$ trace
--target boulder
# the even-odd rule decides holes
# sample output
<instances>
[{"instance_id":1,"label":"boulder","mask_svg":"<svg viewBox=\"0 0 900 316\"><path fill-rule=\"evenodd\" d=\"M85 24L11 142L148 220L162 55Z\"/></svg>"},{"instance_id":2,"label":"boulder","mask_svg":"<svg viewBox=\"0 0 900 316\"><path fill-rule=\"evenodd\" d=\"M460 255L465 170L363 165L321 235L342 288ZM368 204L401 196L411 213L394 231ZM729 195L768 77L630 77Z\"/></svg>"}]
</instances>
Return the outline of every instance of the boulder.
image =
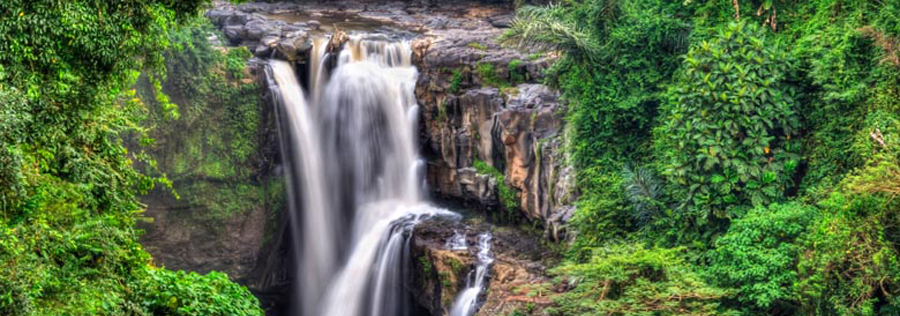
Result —
<instances>
[{"instance_id":1,"label":"boulder","mask_svg":"<svg viewBox=\"0 0 900 316\"><path fill-rule=\"evenodd\" d=\"M253 20L245 24L244 29L245 34L244 40L258 40L267 34L276 30L267 21L263 20Z\"/></svg>"},{"instance_id":2,"label":"boulder","mask_svg":"<svg viewBox=\"0 0 900 316\"><path fill-rule=\"evenodd\" d=\"M298 56L301 56L313 47L306 37L294 37L292 38L285 38L280 40L277 44L275 48L277 58L284 59L290 61L297 61Z\"/></svg>"},{"instance_id":3,"label":"boulder","mask_svg":"<svg viewBox=\"0 0 900 316\"><path fill-rule=\"evenodd\" d=\"M239 25L234 25L232 26L226 26L224 29L224 33L226 37L232 45L234 45L241 42L243 38L243 26Z\"/></svg>"}]
</instances>

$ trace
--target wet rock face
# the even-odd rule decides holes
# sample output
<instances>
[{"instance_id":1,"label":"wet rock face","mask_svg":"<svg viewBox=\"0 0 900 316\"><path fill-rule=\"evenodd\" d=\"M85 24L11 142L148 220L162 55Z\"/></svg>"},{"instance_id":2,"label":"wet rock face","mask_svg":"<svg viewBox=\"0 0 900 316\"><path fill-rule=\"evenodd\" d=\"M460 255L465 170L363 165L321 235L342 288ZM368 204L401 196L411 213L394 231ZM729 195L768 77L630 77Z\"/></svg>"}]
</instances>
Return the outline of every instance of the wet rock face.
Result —
<instances>
[{"instance_id":1,"label":"wet rock face","mask_svg":"<svg viewBox=\"0 0 900 316\"><path fill-rule=\"evenodd\" d=\"M172 269L206 273L215 270L225 272L229 278L246 286L259 297L265 309L275 315L285 306L283 293L289 293L292 271L286 235L287 213L283 211L285 202L280 194L265 195L233 196L234 201L241 206L226 212L210 210L212 203L204 203L205 198L220 193L219 188L241 185L256 190L267 190L266 185L281 182L281 157L274 108L267 105L273 102L267 89L261 89L260 111L255 118L260 120L257 131L258 151L253 155L248 177L234 176L219 177L199 176L185 176L171 167L177 156L198 154L185 151L183 146L195 140L190 132L167 134L156 137L158 144L153 153L163 171L167 172L173 181L173 188L182 196L179 200L167 189L156 189L140 198L147 207L142 216L153 220L139 222L138 227L145 231L139 241L153 257L154 264ZM265 65L264 60L250 59L245 67L243 84L251 84L265 80L260 74ZM179 87L166 85L165 89L173 97L173 101L189 109L192 105L183 103L178 96L184 93ZM210 36L209 41L216 46L218 38ZM219 109L210 102L207 109ZM216 155L204 151L198 155ZM207 133L216 133L217 129L209 129Z\"/></svg>"},{"instance_id":2,"label":"wet rock face","mask_svg":"<svg viewBox=\"0 0 900 316\"><path fill-rule=\"evenodd\" d=\"M156 192L141 199L149 206L143 215L154 219L152 223L144 223L139 226L147 232L141 238L141 242L152 255L156 264L165 265L168 269L195 271L199 273L207 273L211 271L221 271L226 273L234 280L246 284L249 280L250 274L256 266L258 256L263 244L267 220L265 207L261 206L222 220L204 220L201 213L205 211L192 206L182 200L178 200L166 192Z\"/></svg>"},{"instance_id":3,"label":"wet rock face","mask_svg":"<svg viewBox=\"0 0 900 316\"><path fill-rule=\"evenodd\" d=\"M411 245L412 270L412 287L415 301L433 315L448 315L457 296L466 286L466 279L475 268L478 249L478 236L489 230L493 235L491 249L495 259L488 274L490 278L488 284L489 290L483 291L478 299L479 307L478 315L509 315L517 310L525 310L527 305L534 305L534 311L538 311L551 304L548 299L528 294L529 286L550 282L545 269L557 255L547 251L541 244L541 237L515 228L505 227L494 227L487 224L429 221L418 225L413 233ZM448 246L447 241L457 234L462 234L468 246L463 248L453 248Z\"/></svg>"}]
</instances>

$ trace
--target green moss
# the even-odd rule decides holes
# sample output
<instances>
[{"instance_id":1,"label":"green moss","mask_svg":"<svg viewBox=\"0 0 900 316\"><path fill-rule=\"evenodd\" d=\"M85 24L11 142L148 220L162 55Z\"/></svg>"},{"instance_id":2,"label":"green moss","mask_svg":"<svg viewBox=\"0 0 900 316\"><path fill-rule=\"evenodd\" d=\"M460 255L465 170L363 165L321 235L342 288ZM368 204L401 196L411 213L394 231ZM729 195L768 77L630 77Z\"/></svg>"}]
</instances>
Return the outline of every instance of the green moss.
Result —
<instances>
[{"instance_id":1,"label":"green moss","mask_svg":"<svg viewBox=\"0 0 900 316\"><path fill-rule=\"evenodd\" d=\"M488 165L483 161L475 159L473 166L476 170L477 173L482 174L489 175L495 178L498 184L498 193L501 204L502 207L508 211L512 211L520 208L517 190L507 183L505 181L505 177L500 171L493 167Z\"/></svg>"},{"instance_id":2,"label":"green moss","mask_svg":"<svg viewBox=\"0 0 900 316\"><path fill-rule=\"evenodd\" d=\"M439 273L439 277L441 281L441 283L443 287L448 289L452 288L453 284L452 284L450 272L446 271L440 271Z\"/></svg>"},{"instance_id":3,"label":"green moss","mask_svg":"<svg viewBox=\"0 0 900 316\"><path fill-rule=\"evenodd\" d=\"M225 64L228 75L232 78L237 79L243 79L243 71L246 66L246 61L253 56L251 52L244 46L234 48L230 48L225 56Z\"/></svg>"},{"instance_id":4,"label":"green moss","mask_svg":"<svg viewBox=\"0 0 900 316\"><path fill-rule=\"evenodd\" d=\"M513 59L508 66L510 81L513 84L517 84L526 82L526 74L524 70L520 69L520 65L524 62L519 59Z\"/></svg>"},{"instance_id":5,"label":"green moss","mask_svg":"<svg viewBox=\"0 0 900 316\"><path fill-rule=\"evenodd\" d=\"M449 94L454 94L458 92L460 90L462 82L463 76L463 70L459 69L454 69L452 72L452 76L450 86L448 90Z\"/></svg>"},{"instance_id":6,"label":"green moss","mask_svg":"<svg viewBox=\"0 0 900 316\"><path fill-rule=\"evenodd\" d=\"M257 181L259 154L259 126L262 120L256 83L245 81L246 59L252 56L245 47L227 49L224 53L210 46L206 38L212 31L208 25L180 30L171 36L173 45L178 48L165 53L166 81L160 86L179 108L181 115L176 120L165 116L163 105L150 99L147 103L151 113L145 125L158 127L150 134L160 141L150 150L150 154L159 159L158 170L173 179L175 192L186 198L191 208L206 210L196 215L202 218L217 220L255 209L264 204L265 190ZM144 100L156 93L156 88L145 79L138 86L138 93Z\"/></svg>"},{"instance_id":7,"label":"green moss","mask_svg":"<svg viewBox=\"0 0 900 316\"><path fill-rule=\"evenodd\" d=\"M459 260L455 258L451 257L444 257L443 262L444 260L444 264L448 265L450 267L454 274L459 275L460 275L464 268L463 263Z\"/></svg>"},{"instance_id":8,"label":"green moss","mask_svg":"<svg viewBox=\"0 0 900 316\"><path fill-rule=\"evenodd\" d=\"M470 42L467 46L478 50L486 50L487 48L484 44L477 42Z\"/></svg>"},{"instance_id":9,"label":"green moss","mask_svg":"<svg viewBox=\"0 0 900 316\"><path fill-rule=\"evenodd\" d=\"M431 262L428 258L428 257L424 255L419 257L419 261L422 268L423 275L431 275L434 270L433 271L433 266Z\"/></svg>"},{"instance_id":10,"label":"green moss","mask_svg":"<svg viewBox=\"0 0 900 316\"><path fill-rule=\"evenodd\" d=\"M476 68L475 72L478 77L481 81L483 85L500 88L510 87L510 83L505 80L500 78L496 72L495 66L493 64L480 62L476 64Z\"/></svg>"}]
</instances>

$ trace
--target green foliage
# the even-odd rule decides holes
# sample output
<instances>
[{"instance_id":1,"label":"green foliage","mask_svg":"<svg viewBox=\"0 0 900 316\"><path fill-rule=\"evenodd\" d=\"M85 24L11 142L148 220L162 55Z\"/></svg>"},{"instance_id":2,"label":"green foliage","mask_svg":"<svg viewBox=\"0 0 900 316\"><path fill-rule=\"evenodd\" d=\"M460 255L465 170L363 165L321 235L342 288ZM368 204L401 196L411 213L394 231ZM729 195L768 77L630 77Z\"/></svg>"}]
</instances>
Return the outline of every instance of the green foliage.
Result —
<instances>
[{"instance_id":1,"label":"green foliage","mask_svg":"<svg viewBox=\"0 0 900 316\"><path fill-rule=\"evenodd\" d=\"M798 142L790 139L797 134L798 118L794 112L793 88L784 80L789 65L785 52L767 41L761 29L753 25L732 22L711 41L704 41L690 49L685 58L684 67L669 93L671 97L663 124L658 127L659 147L666 160L663 166L666 175L673 184L673 195L683 202L675 216L697 229L716 231L722 220L742 215L749 205L762 205L781 200L789 186L798 165Z\"/></svg>"},{"instance_id":2,"label":"green foliage","mask_svg":"<svg viewBox=\"0 0 900 316\"><path fill-rule=\"evenodd\" d=\"M707 272L715 284L738 289L740 294L737 298L742 303L755 305L761 311L781 305L790 310L789 301L793 298L792 285L797 281L796 264L802 248L795 242L816 219L817 211L814 207L798 203L772 204L767 207L755 207L744 217L733 222L726 234L716 240L716 248L711 255L711 264Z\"/></svg>"},{"instance_id":3,"label":"green foliage","mask_svg":"<svg viewBox=\"0 0 900 316\"><path fill-rule=\"evenodd\" d=\"M151 113L145 124L153 128L151 135L158 140L148 151L159 160L157 168L169 175L178 194L184 197L190 205L205 209L201 216L210 219L220 219L251 210L263 203L262 188L256 183L258 159L258 133L261 116L255 81L245 79L246 60L252 55L245 47L229 49L224 53L211 46L207 39L214 30L207 20L195 20L187 27L171 32L170 37L173 47L164 54L168 77L161 87L181 109L182 115L176 119L167 118L163 105L157 102L147 102ZM138 86L139 96L153 96L157 88L143 80Z\"/></svg>"},{"instance_id":4,"label":"green foliage","mask_svg":"<svg viewBox=\"0 0 900 316\"><path fill-rule=\"evenodd\" d=\"M487 48L484 44L477 42L472 42L468 44L468 47L479 50L486 50Z\"/></svg>"},{"instance_id":5,"label":"green foliage","mask_svg":"<svg viewBox=\"0 0 900 316\"><path fill-rule=\"evenodd\" d=\"M803 312L821 314L889 314L895 312L900 304L900 297L890 290L900 285L900 254L897 247L900 237L896 229L900 223L897 210L900 206L894 199L896 182L883 182L887 176L896 179L898 167L896 156L881 155L861 170L843 181L840 190L819 204L824 211L822 219L816 222L808 235L803 240L805 252L800 258L798 266L800 278L795 286Z\"/></svg>"},{"instance_id":6,"label":"green foliage","mask_svg":"<svg viewBox=\"0 0 900 316\"><path fill-rule=\"evenodd\" d=\"M707 285L698 274L692 271L692 267L681 258L681 249L663 249L657 248L647 249L636 245L625 244L595 248L590 259L584 263L565 263L551 271L571 286L573 290L551 296L559 306L548 310L551 315L729 315L736 313L721 308L720 301L730 296L731 292Z\"/></svg>"},{"instance_id":7,"label":"green foliage","mask_svg":"<svg viewBox=\"0 0 900 316\"><path fill-rule=\"evenodd\" d=\"M510 81L513 85L526 82L526 77L525 79L526 74L523 69L520 69L520 65L521 65L523 61L519 59L514 59L509 62L508 68Z\"/></svg>"},{"instance_id":8,"label":"green foliage","mask_svg":"<svg viewBox=\"0 0 900 316\"><path fill-rule=\"evenodd\" d=\"M624 180L621 175L614 173L607 173L598 168L580 171L587 176L582 177L578 183L578 187L589 194L583 195L577 202L577 210L568 224L577 231L577 237L570 248L570 256L576 258L585 258L589 255L592 248L609 240L625 237L624 233L631 230L633 217L629 215L634 208L628 203L624 187Z\"/></svg>"},{"instance_id":9,"label":"green foliage","mask_svg":"<svg viewBox=\"0 0 900 316\"><path fill-rule=\"evenodd\" d=\"M898 224L895 204L885 208L885 199L870 196L852 197L841 194L835 194L823 203L823 207L830 212L819 221L804 241L807 252L800 257L799 269L800 279L795 286L803 311L807 313L824 314L875 314L880 309L895 308L900 301L889 289L897 286L900 279L900 260L896 247L897 237L892 228Z\"/></svg>"},{"instance_id":10,"label":"green foliage","mask_svg":"<svg viewBox=\"0 0 900 316\"><path fill-rule=\"evenodd\" d=\"M164 175L149 176L136 170L134 165L143 165L148 172L155 172L156 163L138 145L130 151L123 146L123 138L130 136L140 146L154 143L139 121L147 115L144 104L129 87L135 83L141 71L147 70L151 84L158 86L165 77L162 67L162 53L170 44L168 32L197 14L206 1L78 1L11 0L0 3L0 36L5 44L0 47L0 220L0 315L151 315L157 312L154 301L138 293L187 281L195 285L190 294L194 299L188 312L202 313L232 306L219 315L261 315L256 301L245 288L229 282L223 275L172 277L154 280L149 276L171 273L151 267L149 256L138 243L134 224L141 207L135 194L147 192L157 184L171 185ZM148 98L159 102L166 117L178 117L178 111L161 92Z\"/></svg>"},{"instance_id":11,"label":"green foliage","mask_svg":"<svg viewBox=\"0 0 900 316\"><path fill-rule=\"evenodd\" d=\"M423 255L419 257L419 262L423 270L423 275L427 276L432 274L431 273L435 270L433 270L434 268L431 262L428 257Z\"/></svg>"},{"instance_id":12,"label":"green foliage","mask_svg":"<svg viewBox=\"0 0 900 316\"><path fill-rule=\"evenodd\" d=\"M504 43L530 49L548 50L564 52L580 60L586 60L593 59L599 49L597 44L590 35L590 33L571 22L560 18L564 11L560 6L551 5L546 7L525 6L519 9L516 17L512 22L509 29L499 40Z\"/></svg>"},{"instance_id":13,"label":"green foliage","mask_svg":"<svg viewBox=\"0 0 900 316\"><path fill-rule=\"evenodd\" d=\"M801 61L797 68L800 72L799 77L806 86L800 110L807 132L804 138L804 155L810 164L803 185L805 190L815 193L837 184L847 172L863 165L872 152L856 150L869 144L868 133L877 128L885 129L878 120L871 120L870 116L877 111L895 113L900 105L897 88L900 77L900 68L884 61L885 52L873 38L896 38L900 34L896 22L900 12L897 3L892 1L867 3L855 2L850 5L842 5L838 2L821 0L808 3L797 9L805 20L794 30L792 36L797 38L792 52Z\"/></svg>"},{"instance_id":14,"label":"green foliage","mask_svg":"<svg viewBox=\"0 0 900 316\"><path fill-rule=\"evenodd\" d=\"M135 295L139 296L151 315L180 315L184 316L203 315L219 315L223 316L240 315L261 315L262 313L254 297L242 287L230 281L225 274L214 272L204 275L179 271L175 272L161 269L149 269L147 278L143 279L145 283L138 287L138 291Z\"/></svg>"},{"instance_id":15,"label":"green foliage","mask_svg":"<svg viewBox=\"0 0 900 316\"><path fill-rule=\"evenodd\" d=\"M737 292L725 301L726 306L742 304L743 311L753 314L896 314L897 246L896 195L900 194L900 170L895 151L900 142L900 2L820 0L800 1L753 1L570 0L549 7L521 7L517 19L502 41L533 51L547 50L556 62L547 73L547 83L561 90L566 105L567 150L577 170L578 208L568 225L575 235L567 265L581 264L591 256L591 249L615 239L691 247L684 257L708 270L710 279ZM607 310L597 313L597 290L603 284L587 282L586 291L557 302L562 313L616 314ZM659 171L668 181L659 184L650 170Z\"/></svg>"},{"instance_id":16,"label":"green foliage","mask_svg":"<svg viewBox=\"0 0 900 316\"><path fill-rule=\"evenodd\" d=\"M663 211L666 207L663 203L663 186L650 169L644 168L634 168L625 167L623 174L623 181L624 191L633 209L632 216L637 226L644 226L661 217Z\"/></svg>"},{"instance_id":17,"label":"green foliage","mask_svg":"<svg viewBox=\"0 0 900 316\"><path fill-rule=\"evenodd\" d=\"M448 91L450 94L454 94L458 92L460 90L463 78L463 70L459 69L453 69L452 74L451 83L449 88Z\"/></svg>"},{"instance_id":18,"label":"green foliage","mask_svg":"<svg viewBox=\"0 0 900 316\"><path fill-rule=\"evenodd\" d=\"M597 41L605 44L597 56L597 62L582 65L565 61L556 64L553 69L555 81L563 92L563 96L572 103L567 119L574 133L572 149L577 167L604 166L617 173L620 164L646 161L649 154L652 128L660 105L664 100L661 87L672 75L679 66L678 56L687 49L688 25L673 16L674 11L668 3L654 0L629 2L592 0L572 12L572 19L578 19L584 24L604 26L595 28L594 36ZM614 13L606 11L614 7Z\"/></svg>"},{"instance_id":19,"label":"green foliage","mask_svg":"<svg viewBox=\"0 0 900 316\"><path fill-rule=\"evenodd\" d=\"M494 65L490 63L482 62L476 63L475 73L483 85L488 86L500 88L507 88L510 86L510 82L500 77L497 73Z\"/></svg>"},{"instance_id":20,"label":"green foliage","mask_svg":"<svg viewBox=\"0 0 900 316\"><path fill-rule=\"evenodd\" d=\"M498 185L498 193L501 205L507 211L511 212L520 208L519 198L516 189L506 182L502 172L480 160L475 160L473 166L479 174L491 175L496 181Z\"/></svg>"}]
</instances>

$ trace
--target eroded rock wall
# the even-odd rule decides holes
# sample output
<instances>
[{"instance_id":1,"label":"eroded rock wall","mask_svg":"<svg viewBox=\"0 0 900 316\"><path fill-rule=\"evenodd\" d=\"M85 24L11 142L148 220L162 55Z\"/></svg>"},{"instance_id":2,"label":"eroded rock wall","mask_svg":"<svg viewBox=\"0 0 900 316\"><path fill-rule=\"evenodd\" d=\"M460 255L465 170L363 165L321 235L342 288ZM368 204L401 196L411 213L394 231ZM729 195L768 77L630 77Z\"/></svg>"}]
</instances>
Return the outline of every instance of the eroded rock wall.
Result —
<instances>
[{"instance_id":1,"label":"eroded rock wall","mask_svg":"<svg viewBox=\"0 0 900 316\"><path fill-rule=\"evenodd\" d=\"M429 161L428 181L435 193L445 198L465 200L491 209L510 208L521 211L528 219L544 224L548 237L558 240L563 237L562 228L571 215L575 196L572 170L566 162L564 151L564 104L560 101L558 92L539 83L551 59L537 55L529 55L501 47L495 42L502 31L484 20L476 29L435 29L433 36L420 39L415 43L416 61L421 73L416 91L423 113L422 141L424 153ZM494 170L502 174L502 178L489 174ZM506 193L501 186L509 186Z\"/></svg>"}]
</instances>

